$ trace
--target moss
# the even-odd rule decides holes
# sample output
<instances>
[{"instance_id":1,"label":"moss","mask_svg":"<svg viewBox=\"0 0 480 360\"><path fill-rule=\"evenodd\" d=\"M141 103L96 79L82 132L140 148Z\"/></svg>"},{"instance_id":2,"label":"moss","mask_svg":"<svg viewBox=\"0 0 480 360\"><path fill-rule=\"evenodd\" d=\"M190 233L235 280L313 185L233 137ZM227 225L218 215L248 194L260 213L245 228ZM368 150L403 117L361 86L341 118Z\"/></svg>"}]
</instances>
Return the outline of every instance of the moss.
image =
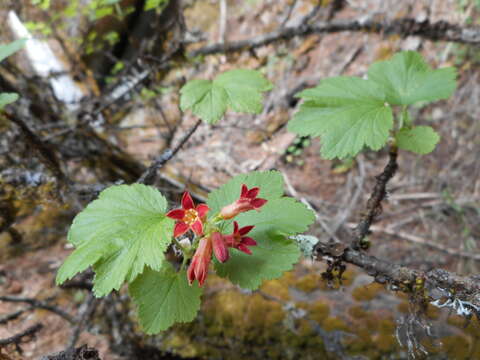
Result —
<instances>
[{"instance_id":1,"label":"moss","mask_svg":"<svg viewBox=\"0 0 480 360\"><path fill-rule=\"evenodd\" d=\"M456 335L457 336L451 336L445 337L441 339L443 346L443 352L447 353L450 358L458 360L467 359L472 359L470 356L470 345L468 341L464 337Z\"/></svg>"},{"instance_id":2,"label":"moss","mask_svg":"<svg viewBox=\"0 0 480 360\"><path fill-rule=\"evenodd\" d=\"M309 317L313 320L320 324L323 323L325 319L327 319L330 313L330 309L328 304L320 302L316 302L310 306L309 309Z\"/></svg>"},{"instance_id":3,"label":"moss","mask_svg":"<svg viewBox=\"0 0 480 360\"><path fill-rule=\"evenodd\" d=\"M302 277L295 282L295 287L304 292L309 293L314 291L317 290L322 287L323 282L321 278L318 274L314 273L310 273Z\"/></svg>"},{"instance_id":4,"label":"moss","mask_svg":"<svg viewBox=\"0 0 480 360\"><path fill-rule=\"evenodd\" d=\"M398 303L397 310L400 312L405 314L409 312L410 306L408 302L403 302L399 304Z\"/></svg>"},{"instance_id":5,"label":"moss","mask_svg":"<svg viewBox=\"0 0 480 360\"><path fill-rule=\"evenodd\" d=\"M283 278L267 281L262 285L261 290L265 293L285 301L289 301L290 299L289 291L288 286L289 285L282 281Z\"/></svg>"},{"instance_id":6,"label":"moss","mask_svg":"<svg viewBox=\"0 0 480 360\"><path fill-rule=\"evenodd\" d=\"M349 328L345 321L337 317L327 317L322 323L322 328L327 331L336 331L340 330L349 332Z\"/></svg>"},{"instance_id":7,"label":"moss","mask_svg":"<svg viewBox=\"0 0 480 360\"><path fill-rule=\"evenodd\" d=\"M364 310L362 306L353 306L348 309L348 314L355 319L362 319L368 316L368 315L367 311Z\"/></svg>"},{"instance_id":8,"label":"moss","mask_svg":"<svg viewBox=\"0 0 480 360\"><path fill-rule=\"evenodd\" d=\"M426 311L426 315L429 319L434 320L438 319L441 313L441 310L438 308L430 304L429 304Z\"/></svg>"},{"instance_id":9,"label":"moss","mask_svg":"<svg viewBox=\"0 0 480 360\"><path fill-rule=\"evenodd\" d=\"M380 284L376 283L374 283L367 285L358 287L354 289L352 293L352 297L357 301L369 301L376 297L380 292L384 291L384 286Z\"/></svg>"}]
</instances>

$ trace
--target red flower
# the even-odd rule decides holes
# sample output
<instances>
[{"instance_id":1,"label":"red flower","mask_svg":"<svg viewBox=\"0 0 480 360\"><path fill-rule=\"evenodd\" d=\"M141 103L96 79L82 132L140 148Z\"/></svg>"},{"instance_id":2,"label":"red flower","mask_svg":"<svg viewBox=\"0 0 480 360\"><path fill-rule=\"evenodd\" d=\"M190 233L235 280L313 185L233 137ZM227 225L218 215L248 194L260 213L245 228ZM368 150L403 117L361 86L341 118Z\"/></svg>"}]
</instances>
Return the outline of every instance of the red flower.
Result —
<instances>
[{"instance_id":1,"label":"red flower","mask_svg":"<svg viewBox=\"0 0 480 360\"><path fill-rule=\"evenodd\" d=\"M213 247L213 250L218 261L222 263L227 261L229 258L229 254L226 242L222 234L218 232L214 232L211 236L212 243Z\"/></svg>"},{"instance_id":2,"label":"red flower","mask_svg":"<svg viewBox=\"0 0 480 360\"><path fill-rule=\"evenodd\" d=\"M203 224L202 220L206 215L209 210L208 206L205 204L200 204L195 207L194 203L189 193L185 192L182 197L182 208L169 211L166 215L171 218L177 220L174 230L174 237L178 237L186 233L190 228L197 236L201 236L203 233Z\"/></svg>"},{"instance_id":3,"label":"red flower","mask_svg":"<svg viewBox=\"0 0 480 360\"><path fill-rule=\"evenodd\" d=\"M232 234L224 236L225 242L228 247L233 247L247 254L251 255L252 253L248 246L253 246L257 245L256 241L253 238L244 236L252 230L255 226L246 226L239 229L238 223L234 220L234 230Z\"/></svg>"},{"instance_id":4,"label":"red flower","mask_svg":"<svg viewBox=\"0 0 480 360\"><path fill-rule=\"evenodd\" d=\"M245 184L242 184L241 193L239 199L233 203L222 208L220 215L224 220L231 219L240 213L255 209L256 210L260 209L267 201L266 199L256 198L260 190L258 187L254 187L249 190Z\"/></svg>"},{"instance_id":5,"label":"red flower","mask_svg":"<svg viewBox=\"0 0 480 360\"><path fill-rule=\"evenodd\" d=\"M196 251L193 257L189 267L187 271L187 276L190 286L196 278L201 286L202 286L206 278L208 271L208 267L211 260L212 250L212 242L210 238L202 238Z\"/></svg>"},{"instance_id":6,"label":"red flower","mask_svg":"<svg viewBox=\"0 0 480 360\"><path fill-rule=\"evenodd\" d=\"M209 238L205 237L200 240L199 245L193 257L187 272L187 276L190 286L196 278L201 286L202 286L207 276L209 264L211 260L212 250L219 261L224 262L228 260L229 256L228 249L224 240L223 235L218 232L214 232Z\"/></svg>"}]
</instances>

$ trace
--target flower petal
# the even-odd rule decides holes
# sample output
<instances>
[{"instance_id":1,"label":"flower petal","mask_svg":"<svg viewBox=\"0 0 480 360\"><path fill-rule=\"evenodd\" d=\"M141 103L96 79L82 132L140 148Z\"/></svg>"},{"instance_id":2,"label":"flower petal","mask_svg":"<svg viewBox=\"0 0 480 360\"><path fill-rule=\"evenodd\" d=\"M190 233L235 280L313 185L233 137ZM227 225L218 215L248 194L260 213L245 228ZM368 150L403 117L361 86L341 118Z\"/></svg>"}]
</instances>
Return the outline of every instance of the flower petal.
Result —
<instances>
[{"instance_id":1,"label":"flower petal","mask_svg":"<svg viewBox=\"0 0 480 360\"><path fill-rule=\"evenodd\" d=\"M253 254L252 253L250 249L246 246L242 244L238 244L237 247L237 249L249 255Z\"/></svg>"},{"instance_id":2,"label":"flower petal","mask_svg":"<svg viewBox=\"0 0 480 360\"><path fill-rule=\"evenodd\" d=\"M185 215L185 211L182 209L176 209L169 211L166 215L166 216L176 220L181 220L183 219Z\"/></svg>"},{"instance_id":3,"label":"flower petal","mask_svg":"<svg viewBox=\"0 0 480 360\"><path fill-rule=\"evenodd\" d=\"M251 206L252 204L253 208L258 209L260 208L267 203L268 200L259 198L258 198L251 200Z\"/></svg>"},{"instance_id":4,"label":"flower petal","mask_svg":"<svg viewBox=\"0 0 480 360\"><path fill-rule=\"evenodd\" d=\"M239 226L237 221L234 221L234 229L232 235L237 234L239 230Z\"/></svg>"},{"instance_id":5,"label":"flower petal","mask_svg":"<svg viewBox=\"0 0 480 360\"><path fill-rule=\"evenodd\" d=\"M241 236L245 235L251 231L255 226L245 226L238 230L238 232Z\"/></svg>"},{"instance_id":6,"label":"flower petal","mask_svg":"<svg viewBox=\"0 0 480 360\"><path fill-rule=\"evenodd\" d=\"M229 253L225 242L221 234L217 232L216 232L211 235L213 249L214 253L219 262L224 263L222 262L226 262L229 258Z\"/></svg>"},{"instance_id":7,"label":"flower petal","mask_svg":"<svg viewBox=\"0 0 480 360\"><path fill-rule=\"evenodd\" d=\"M201 236L203 233L203 224L201 220L196 220L191 226L192 229L197 236Z\"/></svg>"},{"instance_id":8,"label":"flower petal","mask_svg":"<svg viewBox=\"0 0 480 360\"><path fill-rule=\"evenodd\" d=\"M199 204L196 208L197 213L198 211L198 215L201 219L202 218L206 215L209 210L209 209L208 205L204 204Z\"/></svg>"},{"instance_id":9,"label":"flower petal","mask_svg":"<svg viewBox=\"0 0 480 360\"><path fill-rule=\"evenodd\" d=\"M248 187L244 184L242 184L240 198L245 197L246 197L246 196L248 192Z\"/></svg>"},{"instance_id":10,"label":"flower petal","mask_svg":"<svg viewBox=\"0 0 480 360\"><path fill-rule=\"evenodd\" d=\"M249 198L250 199L255 199L257 196L260 190L259 187L253 187L255 188L251 188L247 193L245 197Z\"/></svg>"},{"instance_id":11,"label":"flower petal","mask_svg":"<svg viewBox=\"0 0 480 360\"><path fill-rule=\"evenodd\" d=\"M186 210L194 208L194 204L193 200L191 196L188 192L185 192L182 197L182 201L181 201L183 210Z\"/></svg>"},{"instance_id":12,"label":"flower petal","mask_svg":"<svg viewBox=\"0 0 480 360\"><path fill-rule=\"evenodd\" d=\"M187 278L190 285L192 285L192 284L195 279L195 275L196 259L194 258L190 264L187 271Z\"/></svg>"},{"instance_id":13,"label":"flower petal","mask_svg":"<svg viewBox=\"0 0 480 360\"><path fill-rule=\"evenodd\" d=\"M241 240L241 244L248 246L256 246L257 244L257 243L253 238L249 237L243 237Z\"/></svg>"},{"instance_id":14,"label":"flower petal","mask_svg":"<svg viewBox=\"0 0 480 360\"><path fill-rule=\"evenodd\" d=\"M189 227L186 223L182 222L177 222L174 228L174 237L176 238L184 234L188 231Z\"/></svg>"}]
</instances>

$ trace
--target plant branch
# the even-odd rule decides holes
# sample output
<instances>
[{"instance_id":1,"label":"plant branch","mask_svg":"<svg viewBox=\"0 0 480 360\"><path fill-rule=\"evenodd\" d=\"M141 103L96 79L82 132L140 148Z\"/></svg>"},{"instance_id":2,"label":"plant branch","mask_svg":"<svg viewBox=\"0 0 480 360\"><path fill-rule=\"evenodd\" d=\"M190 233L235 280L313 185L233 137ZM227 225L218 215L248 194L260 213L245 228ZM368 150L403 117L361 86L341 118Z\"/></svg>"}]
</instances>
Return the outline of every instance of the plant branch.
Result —
<instances>
[{"instance_id":1,"label":"plant branch","mask_svg":"<svg viewBox=\"0 0 480 360\"><path fill-rule=\"evenodd\" d=\"M376 183L372 193L367 203L367 207L366 212L362 219L354 230L355 236L352 242L352 248L357 250L368 248L368 243L363 240L369 234L371 225L377 216L381 214L382 210L381 202L386 196L386 185L393 177L398 167L397 160L398 150L396 146L392 145L389 152L389 161L381 174L376 177Z\"/></svg>"},{"instance_id":2,"label":"plant branch","mask_svg":"<svg viewBox=\"0 0 480 360\"><path fill-rule=\"evenodd\" d=\"M24 331L13 336L5 339L0 339L0 349L8 345L14 344L17 348L17 350L20 350L19 346L25 337L30 337L34 336L37 332L43 328L43 325L39 323L36 324L28 328Z\"/></svg>"},{"instance_id":3,"label":"plant branch","mask_svg":"<svg viewBox=\"0 0 480 360\"><path fill-rule=\"evenodd\" d=\"M58 308L43 301L38 300L33 298L18 297L10 296L0 296L0 301L8 302L21 303L29 303L32 307L37 308L43 309L54 313L58 315L66 320L70 323L76 323L75 319L70 315L64 311Z\"/></svg>"},{"instance_id":4,"label":"plant branch","mask_svg":"<svg viewBox=\"0 0 480 360\"><path fill-rule=\"evenodd\" d=\"M63 185L67 184L69 183L68 179L62 170L59 162L53 150L42 141L29 127L20 117L14 115L4 111L4 114L9 120L17 125L21 130L28 144L30 144L37 152L39 158L44 164L54 175L59 181Z\"/></svg>"},{"instance_id":5,"label":"plant branch","mask_svg":"<svg viewBox=\"0 0 480 360\"><path fill-rule=\"evenodd\" d=\"M396 34L403 37L412 36L417 36L434 41L438 40L476 45L480 45L480 27L476 26L465 27L443 21L431 23L427 20L423 21L417 21L411 18L402 18L391 21L378 21L371 19L339 20L335 21L319 22L312 24L303 23L297 26L282 27L274 31L248 39L229 43L227 44L219 43L205 46L191 52L189 56L194 57L200 55L208 55L220 53L227 53L253 49L271 44L278 41L288 40L298 36L304 36L315 34L345 32L368 32L389 35Z\"/></svg>"},{"instance_id":6,"label":"plant branch","mask_svg":"<svg viewBox=\"0 0 480 360\"><path fill-rule=\"evenodd\" d=\"M196 131L200 125L202 121L199 119L188 131L180 140L174 149L166 149L148 168L141 176L136 182L147 185L151 185L155 182L157 171L163 167L168 161L172 159Z\"/></svg>"}]
</instances>

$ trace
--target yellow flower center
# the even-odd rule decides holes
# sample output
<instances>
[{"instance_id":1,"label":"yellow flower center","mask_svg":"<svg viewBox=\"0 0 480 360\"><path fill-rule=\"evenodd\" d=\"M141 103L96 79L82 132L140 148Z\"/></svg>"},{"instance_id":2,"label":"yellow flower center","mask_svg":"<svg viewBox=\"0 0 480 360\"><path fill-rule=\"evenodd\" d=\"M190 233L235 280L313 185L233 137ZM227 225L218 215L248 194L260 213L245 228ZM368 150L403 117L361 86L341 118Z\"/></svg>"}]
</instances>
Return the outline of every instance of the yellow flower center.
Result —
<instances>
[{"instance_id":1,"label":"yellow flower center","mask_svg":"<svg viewBox=\"0 0 480 360\"><path fill-rule=\"evenodd\" d=\"M184 222L189 225L193 225L198 219L198 212L194 209L189 209L185 211L185 215L183 219Z\"/></svg>"}]
</instances>

